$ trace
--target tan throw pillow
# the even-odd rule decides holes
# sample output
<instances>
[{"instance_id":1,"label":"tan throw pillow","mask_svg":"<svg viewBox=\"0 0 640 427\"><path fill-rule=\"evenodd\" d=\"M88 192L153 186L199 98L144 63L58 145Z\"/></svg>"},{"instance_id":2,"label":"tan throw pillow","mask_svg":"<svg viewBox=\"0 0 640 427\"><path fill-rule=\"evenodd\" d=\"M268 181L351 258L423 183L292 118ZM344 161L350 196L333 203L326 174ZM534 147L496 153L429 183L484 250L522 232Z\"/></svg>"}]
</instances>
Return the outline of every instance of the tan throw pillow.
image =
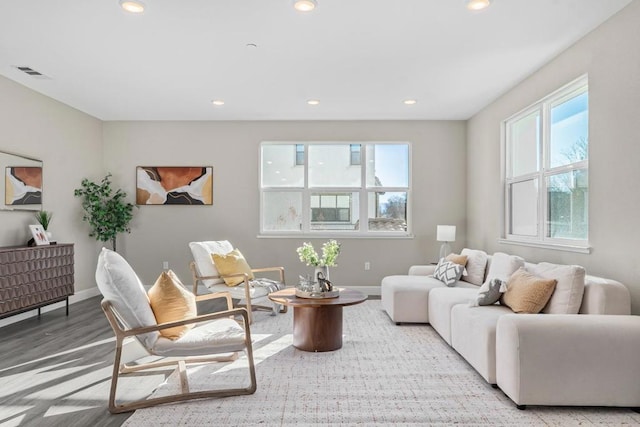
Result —
<instances>
[{"instance_id":1,"label":"tan throw pillow","mask_svg":"<svg viewBox=\"0 0 640 427\"><path fill-rule=\"evenodd\" d=\"M238 249L234 249L234 250L224 255L216 254L215 253L211 255L216 268L225 281L226 285L232 287L241 284L244 280L243 276L226 277L224 276L242 273L246 273L251 281L255 278L251 270L251 268L241 253Z\"/></svg>"},{"instance_id":2,"label":"tan throw pillow","mask_svg":"<svg viewBox=\"0 0 640 427\"><path fill-rule=\"evenodd\" d=\"M445 257L445 260L448 261L464 266L467 264L468 257L465 255L460 255L453 253Z\"/></svg>"},{"instance_id":3,"label":"tan throw pillow","mask_svg":"<svg viewBox=\"0 0 640 427\"><path fill-rule=\"evenodd\" d=\"M186 290L176 275L171 270L162 273L153 286L148 292L149 301L157 322L162 323L183 320L197 316L196 298L194 294ZM195 325L191 324L161 330L160 334L167 338L174 340L179 338Z\"/></svg>"},{"instance_id":4,"label":"tan throw pillow","mask_svg":"<svg viewBox=\"0 0 640 427\"><path fill-rule=\"evenodd\" d=\"M527 313L534 314L539 313L549 300L555 288L557 281L553 279L543 279L528 272L523 267L514 272L507 282L507 289L501 299L501 303L511 308L514 313Z\"/></svg>"}]
</instances>

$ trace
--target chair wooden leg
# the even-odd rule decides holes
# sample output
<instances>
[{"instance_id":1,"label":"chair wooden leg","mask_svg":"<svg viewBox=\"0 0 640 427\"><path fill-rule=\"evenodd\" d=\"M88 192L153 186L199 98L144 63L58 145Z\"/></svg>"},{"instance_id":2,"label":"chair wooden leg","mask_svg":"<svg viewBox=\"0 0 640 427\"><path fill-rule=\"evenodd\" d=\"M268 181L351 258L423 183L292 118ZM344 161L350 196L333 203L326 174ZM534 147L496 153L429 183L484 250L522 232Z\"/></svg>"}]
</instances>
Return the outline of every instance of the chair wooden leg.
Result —
<instances>
[{"instance_id":1,"label":"chair wooden leg","mask_svg":"<svg viewBox=\"0 0 640 427\"><path fill-rule=\"evenodd\" d=\"M180 382L182 393L185 394L189 392L189 386L186 369L186 365L184 361L182 360L178 362L178 369L180 378Z\"/></svg>"}]
</instances>

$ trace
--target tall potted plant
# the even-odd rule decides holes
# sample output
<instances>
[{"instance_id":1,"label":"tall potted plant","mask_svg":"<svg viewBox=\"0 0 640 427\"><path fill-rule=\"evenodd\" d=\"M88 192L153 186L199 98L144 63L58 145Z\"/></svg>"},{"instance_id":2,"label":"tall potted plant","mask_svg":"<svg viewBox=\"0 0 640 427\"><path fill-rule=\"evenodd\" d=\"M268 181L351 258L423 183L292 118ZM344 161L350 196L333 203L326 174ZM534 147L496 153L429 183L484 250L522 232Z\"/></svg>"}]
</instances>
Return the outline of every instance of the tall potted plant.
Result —
<instances>
[{"instance_id":1,"label":"tall potted plant","mask_svg":"<svg viewBox=\"0 0 640 427\"><path fill-rule=\"evenodd\" d=\"M91 181L85 178L81 182L81 188L74 189L74 196L82 198L82 206L85 212L83 220L88 222L91 227L91 231L88 236L94 237L99 241L111 241L113 250L116 251L116 235L122 232L131 233L129 223L134 215L132 213L134 205L125 201L126 193L120 189L114 191L111 184L111 174L107 174L99 184Z\"/></svg>"}]
</instances>

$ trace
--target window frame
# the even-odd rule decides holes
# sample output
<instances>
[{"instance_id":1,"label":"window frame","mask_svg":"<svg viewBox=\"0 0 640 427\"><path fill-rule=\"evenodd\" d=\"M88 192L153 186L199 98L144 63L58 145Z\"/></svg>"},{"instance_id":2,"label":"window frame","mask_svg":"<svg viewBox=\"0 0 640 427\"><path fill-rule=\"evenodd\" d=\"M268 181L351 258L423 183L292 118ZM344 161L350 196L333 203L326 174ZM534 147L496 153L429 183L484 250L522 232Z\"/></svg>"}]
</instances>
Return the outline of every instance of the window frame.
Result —
<instances>
[{"instance_id":1,"label":"window frame","mask_svg":"<svg viewBox=\"0 0 640 427\"><path fill-rule=\"evenodd\" d=\"M589 222L587 218L587 239L577 239L550 237L549 195L547 182L550 177L581 170L586 171L588 181L589 173L589 158L560 166L550 167L551 155L550 145L551 131L551 109L583 93L589 93L588 75L583 75L540 100L501 122L503 203L503 219L502 236L498 241L505 243L586 253L590 252L589 237ZM539 113L537 159L537 171L513 176L513 148L511 144L511 126L535 112ZM537 180L537 214L536 235L532 236L511 233L511 225L512 219L511 208L512 198L511 189L513 184L525 182L531 180ZM589 208L587 203L587 217L589 216ZM590 109L587 105L587 115ZM587 142L589 133L587 127Z\"/></svg>"},{"instance_id":2,"label":"window frame","mask_svg":"<svg viewBox=\"0 0 640 427\"><path fill-rule=\"evenodd\" d=\"M258 177L260 198L259 223L259 232L258 237L279 237L288 238L293 237L344 238L348 237L359 238L413 238L411 213L412 199L412 144L407 141L268 141L261 141L259 148L259 172ZM309 187L309 178L308 154L310 145L345 145L349 147L349 163L351 166L351 145L360 145L360 164L354 166L360 166L360 186L350 187ZM304 167L304 183L302 187L288 187L266 186L262 184L263 170L263 147L269 145L304 145L305 158L304 164L296 167ZM371 145L406 145L408 150L408 183L406 187L367 186L367 166L366 147ZM354 230L313 230L311 218L311 197L313 193L328 194L355 193L354 197L358 197L359 206L358 219L358 228ZM406 231L368 230L368 195L372 192L399 192L406 193ZM270 192L288 192L301 193L302 197L301 215L302 219L300 230L264 230L264 195ZM349 211L353 210L353 200Z\"/></svg>"}]
</instances>

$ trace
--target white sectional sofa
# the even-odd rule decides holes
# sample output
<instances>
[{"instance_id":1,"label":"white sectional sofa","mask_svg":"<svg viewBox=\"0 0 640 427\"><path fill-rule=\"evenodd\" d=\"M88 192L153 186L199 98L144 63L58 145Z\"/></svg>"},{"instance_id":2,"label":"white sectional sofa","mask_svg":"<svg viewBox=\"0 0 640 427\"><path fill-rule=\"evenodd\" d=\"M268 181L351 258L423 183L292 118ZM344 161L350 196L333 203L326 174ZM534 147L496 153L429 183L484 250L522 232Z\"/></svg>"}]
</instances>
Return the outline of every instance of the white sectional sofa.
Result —
<instances>
[{"instance_id":1,"label":"white sectional sofa","mask_svg":"<svg viewBox=\"0 0 640 427\"><path fill-rule=\"evenodd\" d=\"M470 275L449 286L431 276L436 265L410 267L409 274L384 277L381 284L381 304L392 320L397 323L429 323L487 382L498 387L521 408L530 405L620 406L640 407L640 316L630 316L630 295L627 288L617 281L586 275L581 267L555 265L546 263L534 264L506 254L485 255L486 261L481 272L478 263L466 266ZM516 314L508 307L499 303L474 307L469 303L476 300L481 284L495 277L506 281L519 264L525 270L550 278L558 275L557 285L549 301L540 314ZM467 253L482 252L465 249Z\"/></svg>"}]
</instances>

